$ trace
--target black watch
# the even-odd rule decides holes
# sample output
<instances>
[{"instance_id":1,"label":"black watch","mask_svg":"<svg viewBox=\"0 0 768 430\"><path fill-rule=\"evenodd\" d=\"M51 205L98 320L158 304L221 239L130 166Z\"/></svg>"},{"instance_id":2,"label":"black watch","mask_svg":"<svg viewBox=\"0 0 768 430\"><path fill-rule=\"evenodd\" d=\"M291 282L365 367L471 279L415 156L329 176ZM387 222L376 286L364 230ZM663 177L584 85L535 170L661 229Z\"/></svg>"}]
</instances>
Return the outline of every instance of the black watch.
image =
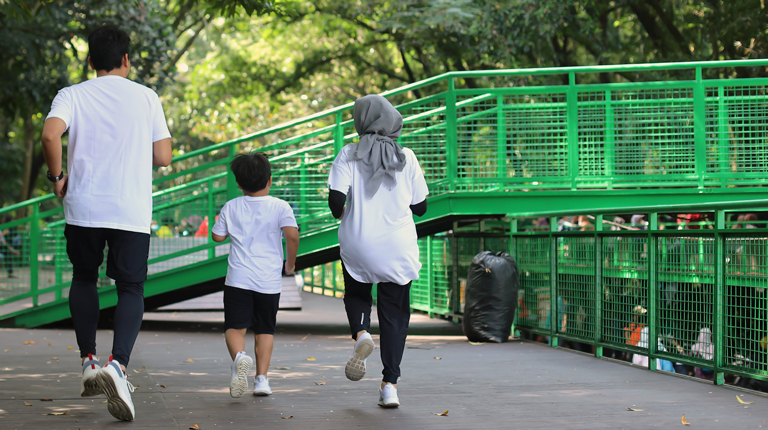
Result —
<instances>
[{"instance_id":1,"label":"black watch","mask_svg":"<svg viewBox=\"0 0 768 430\"><path fill-rule=\"evenodd\" d=\"M64 175L63 169L62 172L56 177L52 176L52 175L49 169L47 172L47 179L52 182L55 183L63 179Z\"/></svg>"}]
</instances>

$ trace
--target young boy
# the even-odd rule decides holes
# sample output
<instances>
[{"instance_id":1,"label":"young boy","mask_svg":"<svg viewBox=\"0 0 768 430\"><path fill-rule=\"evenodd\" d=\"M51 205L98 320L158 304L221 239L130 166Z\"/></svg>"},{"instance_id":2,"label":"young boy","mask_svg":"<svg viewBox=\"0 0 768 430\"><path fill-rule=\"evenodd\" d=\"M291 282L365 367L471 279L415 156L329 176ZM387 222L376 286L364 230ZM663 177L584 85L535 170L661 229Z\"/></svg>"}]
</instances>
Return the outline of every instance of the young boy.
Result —
<instances>
[{"instance_id":1,"label":"young boy","mask_svg":"<svg viewBox=\"0 0 768 430\"><path fill-rule=\"evenodd\" d=\"M268 195L272 183L270 163L264 154L258 153L238 154L229 165L244 196L228 201L220 212L212 231L213 241L221 242L230 236L231 246L228 261L229 265L224 287L225 333L226 344L233 361L230 388L231 397L240 398L248 388L247 374L254 361L245 353L245 334L248 327L255 332L256 373L254 395L263 396L272 394L267 374L273 348L275 326L281 288L281 273L293 275L299 242L299 234L294 214L288 203ZM286 239L288 257L284 263L281 235L281 230Z\"/></svg>"}]
</instances>

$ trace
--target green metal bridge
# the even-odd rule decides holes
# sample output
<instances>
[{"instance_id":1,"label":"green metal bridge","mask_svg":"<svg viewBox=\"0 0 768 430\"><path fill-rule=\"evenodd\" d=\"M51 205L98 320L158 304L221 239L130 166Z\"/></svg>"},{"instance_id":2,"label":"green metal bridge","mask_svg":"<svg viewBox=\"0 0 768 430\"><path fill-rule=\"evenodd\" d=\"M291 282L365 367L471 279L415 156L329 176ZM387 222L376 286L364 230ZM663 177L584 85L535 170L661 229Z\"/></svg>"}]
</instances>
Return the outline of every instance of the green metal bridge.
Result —
<instances>
[{"instance_id":1,"label":"green metal bridge","mask_svg":"<svg viewBox=\"0 0 768 430\"><path fill-rule=\"evenodd\" d=\"M412 289L412 308L438 316L461 318L464 281L471 256L484 249L507 249L516 257L522 278L516 328L549 337L555 346L560 338L595 345L598 356L607 347L714 369L721 384L724 372L768 380L768 297L767 230L765 222L734 222L735 214L768 208L764 185L768 183L768 78L731 78L736 67L765 71L767 60L452 72L384 93L404 116L401 144L415 150L430 188L428 214L416 220L424 266ZM291 203L300 226L301 240L297 268L303 269L307 291L336 296L343 294L338 261L337 222L328 211L326 181L331 163L342 146L355 140L351 103L243 137L177 156L171 166L155 172L154 220L190 231L189 235L152 238L145 294L148 309L219 291L223 287L229 245L212 242L208 230L197 225L214 219L218 208L240 193L226 165L237 152L254 149L268 153L273 165L273 194ZM34 327L70 318L67 300L71 269L64 247L62 208L53 194L0 209L0 226L22 251L20 256L5 255L16 278L0 277L0 324L13 327ZM117 298L113 283L103 275L98 282L102 309L114 308ZM682 231L663 215L705 213L705 220ZM696 356L693 347L702 328L711 329L713 353ZM622 227L609 221L617 214L644 214L648 224ZM645 326L654 342L630 343L627 332ZM583 223L567 232L557 228L561 217L579 215ZM605 75L622 76L617 83L600 83Z\"/></svg>"}]
</instances>

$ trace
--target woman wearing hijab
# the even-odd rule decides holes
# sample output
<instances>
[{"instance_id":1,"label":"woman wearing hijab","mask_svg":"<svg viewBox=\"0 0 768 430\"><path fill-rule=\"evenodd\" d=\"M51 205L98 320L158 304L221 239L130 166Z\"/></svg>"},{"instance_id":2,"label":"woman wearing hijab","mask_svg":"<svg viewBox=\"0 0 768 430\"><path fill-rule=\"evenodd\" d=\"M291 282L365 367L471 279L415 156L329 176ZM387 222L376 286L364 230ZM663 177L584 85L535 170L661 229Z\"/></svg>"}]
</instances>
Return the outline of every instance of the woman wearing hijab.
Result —
<instances>
[{"instance_id":1,"label":"woman wearing hijab","mask_svg":"<svg viewBox=\"0 0 768 430\"><path fill-rule=\"evenodd\" d=\"M329 179L329 206L334 217L341 220L338 232L345 287L344 302L352 336L356 341L354 353L345 367L346 378L355 381L362 379L366 370L366 359L376 348L369 332L372 303L372 284L377 284L377 309L380 331L380 342L383 376L378 404L383 407L399 407L396 385L406 339L410 316L409 292L412 280L417 279L421 267L413 214L421 217L426 211L427 185L417 159L412 150L399 145L396 141L402 130L402 116L386 99L377 95L368 95L356 100L353 113L355 127L360 137L359 142L344 146L332 164Z\"/></svg>"}]
</instances>

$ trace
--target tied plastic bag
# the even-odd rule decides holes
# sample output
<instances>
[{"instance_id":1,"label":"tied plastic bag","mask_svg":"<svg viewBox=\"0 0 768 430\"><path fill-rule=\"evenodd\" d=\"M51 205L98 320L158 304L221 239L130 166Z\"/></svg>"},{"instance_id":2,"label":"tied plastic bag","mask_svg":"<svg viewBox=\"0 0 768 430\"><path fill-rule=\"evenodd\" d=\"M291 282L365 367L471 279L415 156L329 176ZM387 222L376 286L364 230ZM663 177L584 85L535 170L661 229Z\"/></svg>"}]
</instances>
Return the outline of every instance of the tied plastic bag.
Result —
<instances>
[{"instance_id":1,"label":"tied plastic bag","mask_svg":"<svg viewBox=\"0 0 768 430\"><path fill-rule=\"evenodd\" d=\"M497 343L506 342L509 338L516 310L518 298L519 280L517 267L514 260L509 254L502 252L485 251L475 256L469 270L465 295L465 303L463 323L463 330L469 341L476 342L493 342Z\"/></svg>"}]
</instances>

